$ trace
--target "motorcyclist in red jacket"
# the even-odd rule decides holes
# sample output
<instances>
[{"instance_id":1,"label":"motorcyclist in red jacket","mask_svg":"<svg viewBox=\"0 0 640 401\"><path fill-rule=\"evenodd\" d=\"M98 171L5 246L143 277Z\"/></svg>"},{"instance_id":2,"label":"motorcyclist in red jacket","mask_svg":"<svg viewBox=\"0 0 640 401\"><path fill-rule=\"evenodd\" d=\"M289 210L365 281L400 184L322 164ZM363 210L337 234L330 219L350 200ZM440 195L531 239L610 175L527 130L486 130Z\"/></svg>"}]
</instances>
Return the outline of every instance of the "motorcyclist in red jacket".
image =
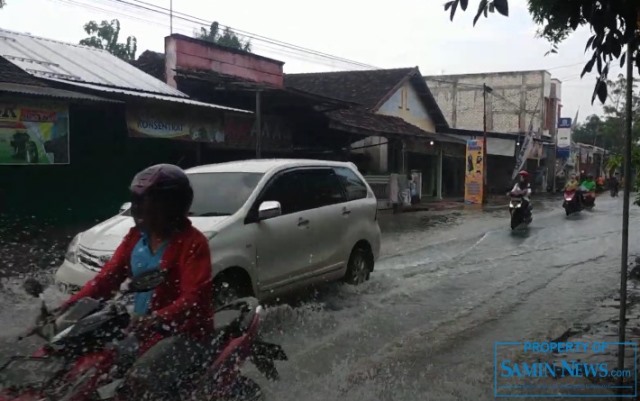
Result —
<instances>
[{"instance_id":1,"label":"motorcyclist in red jacket","mask_svg":"<svg viewBox=\"0 0 640 401\"><path fill-rule=\"evenodd\" d=\"M187 216L193 199L193 192L187 175L177 166L162 164L147 168L136 175L131 184L132 206L131 213L136 223L126 236L109 262L105 264L100 273L62 306L63 310L83 297L102 299L110 298L127 278L158 269L165 270L167 274L165 281L151 292L135 294L134 313L131 329L140 341L139 357L127 375L126 387L133 399L172 399L180 382L196 372L210 355L213 330L213 301L212 268L208 241L204 235L192 226Z\"/></svg>"}]
</instances>

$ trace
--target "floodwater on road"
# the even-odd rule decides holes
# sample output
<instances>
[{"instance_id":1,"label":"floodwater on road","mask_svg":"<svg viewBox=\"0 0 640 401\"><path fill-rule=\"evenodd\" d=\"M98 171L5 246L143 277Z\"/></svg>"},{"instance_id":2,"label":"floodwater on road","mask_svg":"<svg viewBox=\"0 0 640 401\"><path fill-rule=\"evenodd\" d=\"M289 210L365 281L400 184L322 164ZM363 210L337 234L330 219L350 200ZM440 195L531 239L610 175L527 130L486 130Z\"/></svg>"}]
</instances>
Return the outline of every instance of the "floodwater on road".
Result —
<instances>
[{"instance_id":1,"label":"floodwater on road","mask_svg":"<svg viewBox=\"0 0 640 401\"><path fill-rule=\"evenodd\" d=\"M294 306L277 305L268 307L263 328L265 339L282 345L289 356L290 361L277 364L282 378L278 383L268 383L249 367L246 372L262 385L268 400L493 400L493 342L498 341L541 341L553 338L591 313L597 301L616 290L619 276L622 198L612 199L605 195L600 197L595 210L567 219L558 201L535 204L533 224L523 233L514 233L509 229L508 212L500 208L486 212L466 210L437 213L410 213L381 217L383 232L383 253L369 282L357 287L334 284L324 286ZM0 325L0 352L4 357L16 351L15 336L33 320L39 303L21 293L18 277L4 280L0 298ZM632 206L630 250L636 249L640 208ZM45 295L52 304L61 300L62 295L50 288Z\"/></svg>"}]
</instances>

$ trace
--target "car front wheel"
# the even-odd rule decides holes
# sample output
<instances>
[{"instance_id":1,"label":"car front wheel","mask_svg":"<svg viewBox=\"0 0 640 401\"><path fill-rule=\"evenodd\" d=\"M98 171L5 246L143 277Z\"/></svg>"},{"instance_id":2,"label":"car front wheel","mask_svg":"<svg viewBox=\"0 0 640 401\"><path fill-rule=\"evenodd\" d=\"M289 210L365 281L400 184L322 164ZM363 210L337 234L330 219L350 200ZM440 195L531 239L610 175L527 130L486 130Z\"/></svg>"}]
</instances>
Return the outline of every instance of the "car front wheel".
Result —
<instances>
[{"instance_id":1,"label":"car front wheel","mask_svg":"<svg viewBox=\"0 0 640 401\"><path fill-rule=\"evenodd\" d=\"M347 271L344 280L347 284L357 285L361 284L369 279L371 271L373 270L373 256L370 250L363 246L357 246L352 252L347 267Z\"/></svg>"}]
</instances>

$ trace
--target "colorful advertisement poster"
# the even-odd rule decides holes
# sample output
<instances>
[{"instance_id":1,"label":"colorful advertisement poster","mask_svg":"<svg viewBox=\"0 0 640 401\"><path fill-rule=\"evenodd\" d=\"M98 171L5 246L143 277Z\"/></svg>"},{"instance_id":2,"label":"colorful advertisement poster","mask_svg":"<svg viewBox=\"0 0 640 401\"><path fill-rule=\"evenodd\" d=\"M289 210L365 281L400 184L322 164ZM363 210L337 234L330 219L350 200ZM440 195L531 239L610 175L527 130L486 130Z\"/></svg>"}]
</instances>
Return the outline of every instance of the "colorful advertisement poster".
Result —
<instances>
[{"instance_id":1,"label":"colorful advertisement poster","mask_svg":"<svg viewBox=\"0 0 640 401\"><path fill-rule=\"evenodd\" d=\"M483 140L467 140L466 157L465 182L465 203L470 204L482 204L483 200L483 171L484 167L483 158Z\"/></svg>"},{"instance_id":2,"label":"colorful advertisement poster","mask_svg":"<svg viewBox=\"0 0 640 401\"><path fill-rule=\"evenodd\" d=\"M51 164L69 164L69 119L67 106L52 105L0 104L0 165Z\"/></svg>"}]
</instances>

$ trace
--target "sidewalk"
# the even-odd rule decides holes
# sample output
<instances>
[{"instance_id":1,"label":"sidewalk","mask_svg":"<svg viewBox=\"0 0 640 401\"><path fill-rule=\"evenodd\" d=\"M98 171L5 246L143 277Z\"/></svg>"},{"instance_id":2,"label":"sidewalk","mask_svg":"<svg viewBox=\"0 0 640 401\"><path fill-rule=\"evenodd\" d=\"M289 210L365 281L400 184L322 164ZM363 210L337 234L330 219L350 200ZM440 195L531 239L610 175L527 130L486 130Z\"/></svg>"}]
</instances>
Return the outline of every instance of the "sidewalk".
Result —
<instances>
[{"instance_id":1,"label":"sidewalk","mask_svg":"<svg viewBox=\"0 0 640 401\"><path fill-rule=\"evenodd\" d=\"M593 315L589 321L577 324L567 330L559 337L551 341L566 342L609 343L606 352L598 353L593 353L584 358L581 362L592 364L606 364L611 368L617 367L618 359L618 345L619 337L618 330L620 307L620 299L617 290L615 295L605 299L595 306ZM630 263L629 268L627 290L627 304L625 334L625 342L635 344L635 346L629 345L625 347L625 358L624 367L631 370L633 374L637 374L639 360L638 347L640 340L640 256L634 263ZM589 380L594 384L614 385L614 379L610 378L590 377ZM576 359L570 355L564 354L556 354L555 360L559 363ZM636 382L636 377L624 378L623 386L634 386ZM640 400L640 395L636 395L633 399Z\"/></svg>"}]
</instances>

